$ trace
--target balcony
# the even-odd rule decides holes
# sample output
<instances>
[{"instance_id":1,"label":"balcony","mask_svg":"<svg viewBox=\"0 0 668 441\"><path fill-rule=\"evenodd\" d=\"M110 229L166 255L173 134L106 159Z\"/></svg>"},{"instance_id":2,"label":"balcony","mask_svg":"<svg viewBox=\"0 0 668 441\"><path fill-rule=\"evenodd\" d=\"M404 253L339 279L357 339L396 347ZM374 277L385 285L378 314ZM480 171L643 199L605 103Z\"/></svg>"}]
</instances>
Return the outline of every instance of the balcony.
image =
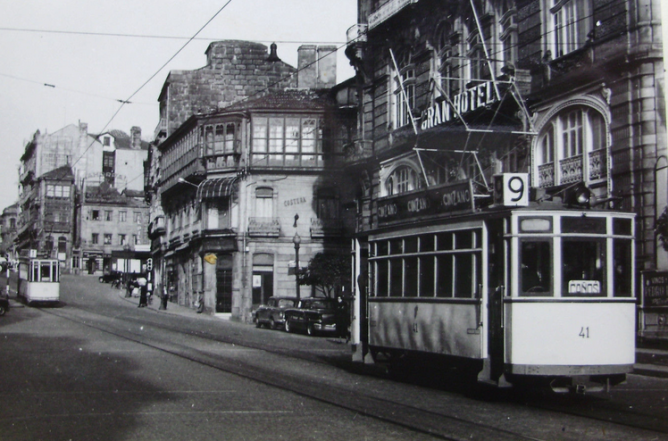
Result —
<instances>
[{"instance_id":1,"label":"balcony","mask_svg":"<svg viewBox=\"0 0 668 441\"><path fill-rule=\"evenodd\" d=\"M166 230L166 224L164 215L159 215L154 218L149 225L148 231L149 237L154 238L160 235L165 234Z\"/></svg>"},{"instance_id":2,"label":"balcony","mask_svg":"<svg viewBox=\"0 0 668 441\"><path fill-rule=\"evenodd\" d=\"M346 37L347 45L350 46L356 43L367 43L367 36L366 36L368 29L368 24L355 24L349 28L346 32Z\"/></svg>"},{"instance_id":3,"label":"balcony","mask_svg":"<svg viewBox=\"0 0 668 441\"><path fill-rule=\"evenodd\" d=\"M575 156L558 161L559 173L559 177L555 178L555 168L553 162L542 164L537 167L538 177L538 188L545 188L584 181L595 181L607 178L607 164L606 149L601 149L588 153L587 164L583 164L583 156Z\"/></svg>"},{"instance_id":4,"label":"balcony","mask_svg":"<svg viewBox=\"0 0 668 441\"><path fill-rule=\"evenodd\" d=\"M156 139L159 137L166 137L167 135L167 120L163 118L161 118L159 122L154 131L154 139Z\"/></svg>"},{"instance_id":5,"label":"balcony","mask_svg":"<svg viewBox=\"0 0 668 441\"><path fill-rule=\"evenodd\" d=\"M279 218L267 217L249 217L248 232L249 236L254 237L278 237L280 234L280 222Z\"/></svg>"}]
</instances>

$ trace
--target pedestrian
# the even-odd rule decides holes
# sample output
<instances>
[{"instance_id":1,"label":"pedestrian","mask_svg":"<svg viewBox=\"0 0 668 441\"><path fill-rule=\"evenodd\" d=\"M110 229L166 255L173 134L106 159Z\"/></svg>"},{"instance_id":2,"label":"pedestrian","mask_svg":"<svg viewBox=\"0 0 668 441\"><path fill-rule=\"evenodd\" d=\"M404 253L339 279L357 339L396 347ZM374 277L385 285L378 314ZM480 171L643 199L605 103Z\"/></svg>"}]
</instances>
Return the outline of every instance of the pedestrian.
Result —
<instances>
[{"instance_id":1,"label":"pedestrian","mask_svg":"<svg viewBox=\"0 0 668 441\"><path fill-rule=\"evenodd\" d=\"M160 299L160 310L165 310L167 309L168 297L168 290L163 288L163 284L159 284L157 287L157 293Z\"/></svg>"},{"instance_id":2,"label":"pedestrian","mask_svg":"<svg viewBox=\"0 0 668 441\"><path fill-rule=\"evenodd\" d=\"M132 297L132 294L134 286L134 281L129 277L128 277L126 285L126 293L125 297L127 298Z\"/></svg>"},{"instance_id":3,"label":"pedestrian","mask_svg":"<svg viewBox=\"0 0 668 441\"><path fill-rule=\"evenodd\" d=\"M140 292L140 295L138 307L146 307L147 305L147 297L148 289L147 284L145 279L140 278L138 281L139 288Z\"/></svg>"}]
</instances>

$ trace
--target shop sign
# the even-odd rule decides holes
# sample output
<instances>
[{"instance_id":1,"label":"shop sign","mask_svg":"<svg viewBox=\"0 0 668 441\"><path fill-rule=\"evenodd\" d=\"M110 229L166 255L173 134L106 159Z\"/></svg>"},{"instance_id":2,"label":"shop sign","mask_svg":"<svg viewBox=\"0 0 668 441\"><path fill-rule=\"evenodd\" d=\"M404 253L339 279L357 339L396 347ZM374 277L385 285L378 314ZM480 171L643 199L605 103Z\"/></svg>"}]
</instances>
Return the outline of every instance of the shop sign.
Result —
<instances>
[{"instance_id":1,"label":"shop sign","mask_svg":"<svg viewBox=\"0 0 668 441\"><path fill-rule=\"evenodd\" d=\"M371 29L389 18L398 12L405 7L411 4L417 3L420 0L389 0L375 11L368 16L368 25L369 29Z\"/></svg>"},{"instance_id":2,"label":"shop sign","mask_svg":"<svg viewBox=\"0 0 668 441\"><path fill-rule=\"evenodd\" d=\"M659 307L664 308L668 308L668 272L663 272L649 271L643 273L642 306L645 308L655 308Z\"/></svg>"},{"instance_id":3,"label":"shop sign","mask_svg":"<svg viewBox=\"0 0 668 441\"><path fill-rule=\"evenodd\" d=\"M455 119L462 115L499 101L499 97L492 81L487 81L464 91L452 97L450 101L446 100L433 104L422 113L420 130L427 130Z\"/></svg>"},{"instance_id":4,"label":"shop sign","mask_svg":"<svg viewBox=\"0 0 668 441\"><path fill-rule=\"evenodd\" d=\"M204 260L208 263L213 265L216 264L217 258L218 257L214 254L210 253L204 256Z\"/></svg>"},{"instance_id":5,"label":"shop sign","mask_svg":"<svg viewBox=\"0 0 668 441\"><path fill-rule=\"evenodd\" d=\"M388 197L378 200L377 213L380 223L416 218L422 216L441 214L453 214L465 211L474 211L474 202L472 181L469 180L452 184L448 184L407 194Z\"/></svg>"}]
</instances>

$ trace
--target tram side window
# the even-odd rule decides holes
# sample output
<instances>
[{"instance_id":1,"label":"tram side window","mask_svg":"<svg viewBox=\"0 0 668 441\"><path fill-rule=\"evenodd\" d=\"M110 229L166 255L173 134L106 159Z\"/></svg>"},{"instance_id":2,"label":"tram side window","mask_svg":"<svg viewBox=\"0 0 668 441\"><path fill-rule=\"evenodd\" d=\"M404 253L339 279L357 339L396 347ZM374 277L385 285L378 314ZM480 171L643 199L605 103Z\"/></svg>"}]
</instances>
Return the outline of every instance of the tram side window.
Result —
<instances>
[{"instance_id":1,"label":"tram side window","mask_svg":"<svg viewBox=\"0 0 668 441\"><path fill-rule=\"evenodd\" d=\"M563 238L562 243L562 288L564 296L605 296L606 291L605 284L605 242L601 240L584 240Z\"/></svg>"},{"instance_id":2,"label":"tram side window","mask_svg":"<svg viewBox=\"0 0 668 441\"><path fill-rule=\"evenodd\" d=\"M376 275L376 281L375 286L376 290L375 295L379 297L388 297L388 278L389 274L388 269L388 261L386 260L375 261Z\"/></svg>"},{"instance_id":3,"label":"tram side window","mask_svg":"<svg viewBox=\"0 0 668 441\"><path fill-rule=\"evenodd\" d=\"M549 241L522 241L520 248L520 271L521 295L528 296L552 296L552 253Z\"/></svg>"},{"instance_id":4,"label":"tram side window","mask_svg":"<svg viewBox=\"0 0 668 441\"><path fill-rule=\"evenodd\" d=\"M613 281L613 285L614 289L613 293L615 297L630 297L632 294L632 259L631 250L632 244L631 240L619 239L615 239L613 247L614 272Z\"/></svg>"}]
</instances>

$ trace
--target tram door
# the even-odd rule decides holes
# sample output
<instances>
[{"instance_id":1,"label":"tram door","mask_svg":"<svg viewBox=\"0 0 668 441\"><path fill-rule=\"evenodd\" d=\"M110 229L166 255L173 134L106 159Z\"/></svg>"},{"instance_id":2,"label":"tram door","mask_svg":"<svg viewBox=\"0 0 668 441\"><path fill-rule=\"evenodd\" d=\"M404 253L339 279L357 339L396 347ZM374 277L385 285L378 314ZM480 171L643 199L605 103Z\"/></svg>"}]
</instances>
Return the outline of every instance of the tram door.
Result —
<instances>
[{"instance_id":1,"label":"tram door","mask_svg":"<svg viewBox=\"0 0 668 441\"><path fill-rule=\"evenodd\" d=\"M504 281L504 273L506 265L503 231L503 219L488 221L488 294L489 298L488 305L488 343L490 363L490 376L492 380L496 380L502 375L504 366L504 340L503 317L503 297L505 292Z\"/></svg>"},{"instance_id":2,"label":"tram door","mask_svg":"<svg viewBox=\"0 0 668 441\"><path fill-rule=\"evenodd\" d=\"M216 313L227 313L232 311L232 282L233 260L231 255L219 255L216 264Z\"/></svg>"}]
</instances>

